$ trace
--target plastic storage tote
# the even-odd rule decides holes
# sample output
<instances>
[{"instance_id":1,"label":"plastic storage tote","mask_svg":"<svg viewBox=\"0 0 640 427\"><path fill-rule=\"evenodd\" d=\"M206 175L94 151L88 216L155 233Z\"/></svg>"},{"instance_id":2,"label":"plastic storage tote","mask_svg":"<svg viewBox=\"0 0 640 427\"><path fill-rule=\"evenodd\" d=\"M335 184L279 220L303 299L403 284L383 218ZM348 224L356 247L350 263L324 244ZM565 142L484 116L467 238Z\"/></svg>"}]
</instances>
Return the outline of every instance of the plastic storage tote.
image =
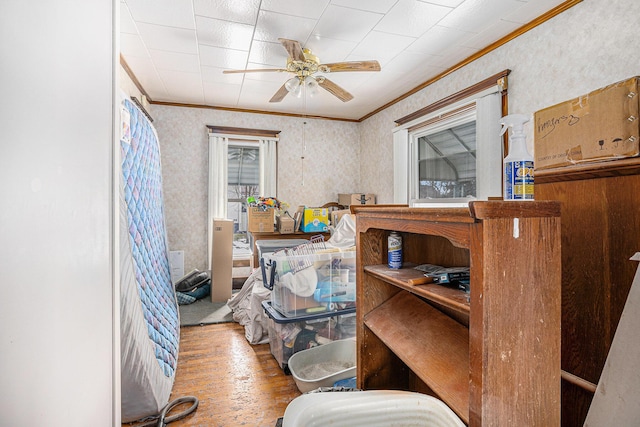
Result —
<instances>
[{"instance_id":1,"label":"plastic storage tote","mask_svg":"<svg viewBox=\"0 0 640 427\"><path fill-rule=\"evenodd\" d=\"M274 308L287 317L294 317L305 314L326 313L354 307L356 303L355 269L356 251L327 251L309 254L295 255L274 253L271 258L273 273L272 278L267 278L267 282L272 285L271 303Z\"/></svg>"},{"instance_id":2,"label":"plastic storage tote","mask_svg":"<svg viewBox=\"0 0 640 427\"><path fill-rule=\"evenodd\" d=\"M445 403L431 396L414 392L383 390L368 391L322 392L304 394L296 398L288 405L283 418L282 427L322 427L326 426L339 427L377 427L400 426L464 427L466 426L460 419Z\"/></svg>"},{"instance_id":3,"label":"plastic storage tote","mask_svg":"<svg viewBox=\"0 0 640 427\"><path fill-rule=\"evenodd\" d=\"M292 318L283 316L271 306L271 301L263 301L262 305L268 317L268 330L270 350L276 360L285 373L289 373L288 362L291 356L298 352L346 338L354 338L356 333L355 322L355 308L352 308L330 313L300 316Z\"/></svg>"}]
</instances>

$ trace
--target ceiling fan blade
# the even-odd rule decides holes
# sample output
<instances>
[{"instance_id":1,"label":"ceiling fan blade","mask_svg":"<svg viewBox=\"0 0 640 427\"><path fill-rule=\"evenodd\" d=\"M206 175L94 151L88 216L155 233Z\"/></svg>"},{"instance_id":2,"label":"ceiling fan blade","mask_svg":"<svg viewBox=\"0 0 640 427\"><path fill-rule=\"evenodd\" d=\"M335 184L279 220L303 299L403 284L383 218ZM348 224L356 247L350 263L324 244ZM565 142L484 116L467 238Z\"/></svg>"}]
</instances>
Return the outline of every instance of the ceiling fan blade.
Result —
<instances>
[{"instance_id":1,"label":"ceiling fan blade","mask_svg":"<svg viewBox=\"0 0 640 427\"><path fill-rule=\"evenodd\" d=\"M264 68L266 69L257 69L237 70L223 70L224 75L225 74L240 73L245 73L266 72L287 72L287 70L285 69L270 69Z\"/></svg>"},{"instance_id":2,"label":"ceiling fan blade","mask_svg":"<svg viewBox=\"0 0 640 427\"><path fill-rule=\"evenodd\" d=\"M288 53L289 57L296 61L300 61L304 62L305 60L302 47L298 41L283 38L279 38L279 40Z\"/></svg>"},{"instance_id":3,"label":"ceiling fan blade","mask_svg":"<svg viewBox=\"0 0 640 427\"><path fill-rule=\"evenodd\" d=\"M344 89L336 84L325 77L318 77L317 79L318 85L326 90L344 102L350 101L354 96L348 92Z\"/></svg>"},{"instance_id":4,"label":"ceiling fan blade","mask_svg":"<svg viewBox=\"0 0 640 427\"><path fill-rule=\"evenodd\" d=\"M335 72L358 71L380 71L381 69L380 64L375 59L370 61L361 61L341 62L319 65L323 72Z\"/></svg>"},{"instance_id":5,"label":"ceiling fan blade","mask_svg":"<svg viewBox=\"0 0 640 427\"><path fill-rule=\"evenodd\" d=\"M288 93L288 91L285 86L286 85L282 85L278 91L272 97L269 102L281 102L285 97Z\"/></svg>"}]
</instances>

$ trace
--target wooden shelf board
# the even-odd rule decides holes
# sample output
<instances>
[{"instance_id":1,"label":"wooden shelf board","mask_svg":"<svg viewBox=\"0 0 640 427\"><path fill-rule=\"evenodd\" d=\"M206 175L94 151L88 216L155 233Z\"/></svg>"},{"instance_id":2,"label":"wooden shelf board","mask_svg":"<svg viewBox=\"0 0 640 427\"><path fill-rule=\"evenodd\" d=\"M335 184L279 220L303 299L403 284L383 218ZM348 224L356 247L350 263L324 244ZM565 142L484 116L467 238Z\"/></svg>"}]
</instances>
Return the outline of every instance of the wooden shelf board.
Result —
<instances>
[{"instance_id":1,"label":"wooden shelf board","mask_svg":"<svg viewBox=\"0 0 640 427\"><path fill-rule=\"evenodd\" d=\"M423 272L415 269L413 264L405 263L404 268L400 269L391 269L385 264L365 266L364 268L365 272L384 281L392 284L405 290L458 312L465 316L469 316L470 310L469 295L463 291L455 288L431 283L419 284L413 284L413 282L418 281L424 278Z\"/></svg>"},{"instance_id":2,"label":"wooden shelf board","mask_svg":"<svg viewBox=\"0 0 640 427\"><path fill-rule=\"evenodd\" d=\"M364 324L423 381L468 425L469 419L469 330L463 326L417 297L407 292L400 292L365 316Z\"/></svg>"}]
</instances>

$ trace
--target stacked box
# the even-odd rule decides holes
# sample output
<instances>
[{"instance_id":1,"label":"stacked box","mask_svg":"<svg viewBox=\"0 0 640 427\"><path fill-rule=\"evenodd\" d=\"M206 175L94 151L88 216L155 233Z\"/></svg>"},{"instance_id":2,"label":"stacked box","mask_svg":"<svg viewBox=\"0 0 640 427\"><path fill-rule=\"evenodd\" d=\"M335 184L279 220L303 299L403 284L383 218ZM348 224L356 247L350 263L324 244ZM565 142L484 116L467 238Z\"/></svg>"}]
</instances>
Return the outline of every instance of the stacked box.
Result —
<instances>
[{"instance_id":1,"label":"stacked box","mask_svg":"<svg viewBox=\"0 0 640 427\"><path fill-rule=\"evenodd\" d=\"M268 328L270 351L282 369L288 374L288 359L297 352L334 341L355 337L356 332L355 323L355 307L326 314L314 314L295 317L285 317L273 308L270 301L263 301L262 305L268 317Z\"/></svg>"},{"instance_id":2,"label":"stacked box","mask_svg":"<svg viewBox=\"0 0 640 427\"><path fill-rule=\"evenodd\" d=\"M302 218L301 231L309 233L310 232L327 232L329 223L328 209L324 208L305 208L303 212Z\"/></svg>"},{"instance_id":3,"label":"stacked box","mask_svg":"<svg viewBox=\"0 0 640 427\"><path fill-rule=\"evenodd\" d=\"M262 207L247 207L247 214L248 221L247 230L250 232L257 232L255 233L266 232L270 233L274 232L275 214L275 210L272 208L263 209Z\"/></svg>"},{"instance_id":4,"label":"stacked box","mask_svg":"<svg viewBox=\"0 0 640 427\"><path fill-rule=\"evenodd\" d=\"M273 253L272 263L275 268L274 282L271 297L272 306L286 317L293 317L307 314L324 313L355 307L356 293L355 275L356 263L356 251L332 251L318 252L306 255L292 255Z\"/></svg>"}]
</instances>

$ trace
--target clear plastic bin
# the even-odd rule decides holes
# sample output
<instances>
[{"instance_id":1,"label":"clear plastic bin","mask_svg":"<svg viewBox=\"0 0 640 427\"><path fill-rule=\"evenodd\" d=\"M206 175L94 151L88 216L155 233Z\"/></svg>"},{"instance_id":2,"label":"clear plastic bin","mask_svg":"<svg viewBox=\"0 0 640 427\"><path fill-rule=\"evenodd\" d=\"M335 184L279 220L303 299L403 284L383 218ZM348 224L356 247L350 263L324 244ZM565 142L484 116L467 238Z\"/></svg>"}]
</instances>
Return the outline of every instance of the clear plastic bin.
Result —
<instances>
[{"instance_id":1,"label":"clear plastic bin","mask_svg":"<svg viewBox=\"0 0 640 427\"><path fill-rule=\"evenodd\" d=\"M275 271L273 278L271 300L273 307L285 316L294 317L299 315L337 311L355 306L356 300L356 288L355 281L356 251L329 251L303 255L287 255L275 253L271 259L272 267Z\"/></svg>"},{"instance_id":2,"label":"clear plastic bin","mask_svg":"<svg viewBox=\"0 0 640 427\"><path fill-rule=\"evenodd\" d=\"M335 312L295 317L284 317L272 307L270 301L263 301L262 305L268 317L268 329L270 349L272 354L285 373L289 374L288 362L291 356L300 351L330 343L334 341L355 337L355 308L348 309Z\"/></svg>"}]
</instances>

